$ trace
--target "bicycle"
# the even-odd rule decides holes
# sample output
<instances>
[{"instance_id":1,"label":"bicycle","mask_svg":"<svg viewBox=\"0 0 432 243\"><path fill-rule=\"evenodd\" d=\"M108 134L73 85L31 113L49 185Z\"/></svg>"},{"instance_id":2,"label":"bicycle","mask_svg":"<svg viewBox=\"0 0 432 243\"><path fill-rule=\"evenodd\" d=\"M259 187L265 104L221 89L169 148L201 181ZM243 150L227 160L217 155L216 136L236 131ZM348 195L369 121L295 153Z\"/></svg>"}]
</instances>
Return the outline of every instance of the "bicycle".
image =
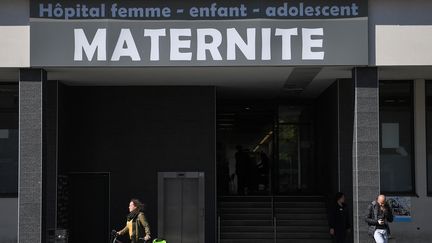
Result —
<instances>
[{"instance_id":1,"label":"bicycle","mask_svg":"<svg viewBox=\"0 0 432 243\"><path fill-rule=\"evenodd\" d=\"M121 241L117 240L118 235L119 236L115 230L112 230L110 236L110 243L122 243Z\"/></svg>"},{"instance_id":2,"label":"bicycle","mask_svg":"<svg viewBox=\"0 0 432 243\"><path fill-rule=\"evenodd\" d=\"M110 243L124 243L120 241L116 238L120 235L118 235L116 230L112 230L111 232ZM152 241L148 240L143 242L147 243L149 243Z\"/></svg>"}]
</instances>

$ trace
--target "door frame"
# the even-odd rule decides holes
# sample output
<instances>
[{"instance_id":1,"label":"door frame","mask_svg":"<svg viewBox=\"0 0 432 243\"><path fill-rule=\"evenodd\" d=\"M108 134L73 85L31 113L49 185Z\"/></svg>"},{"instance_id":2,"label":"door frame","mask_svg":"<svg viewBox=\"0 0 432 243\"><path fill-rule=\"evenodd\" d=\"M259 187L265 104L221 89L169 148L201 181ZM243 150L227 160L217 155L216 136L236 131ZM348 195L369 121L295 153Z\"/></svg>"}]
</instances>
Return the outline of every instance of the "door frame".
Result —
<instances>
[{"instance_id":1,"label":"door frame","mask_svg":"<svg viewBox=\"0 0 432 243\"><path fill-rule=\"evenodd\" d=\"M169 178L189 178L198 179L199 195L198 202L198 206L200 209L201 221L198 226L199 226L198 233L199 231L199 242L205 243L205 182L205 172L158 172L158 235L163 237L164 233L164 179Z\"/></svg>"}]
</instances>

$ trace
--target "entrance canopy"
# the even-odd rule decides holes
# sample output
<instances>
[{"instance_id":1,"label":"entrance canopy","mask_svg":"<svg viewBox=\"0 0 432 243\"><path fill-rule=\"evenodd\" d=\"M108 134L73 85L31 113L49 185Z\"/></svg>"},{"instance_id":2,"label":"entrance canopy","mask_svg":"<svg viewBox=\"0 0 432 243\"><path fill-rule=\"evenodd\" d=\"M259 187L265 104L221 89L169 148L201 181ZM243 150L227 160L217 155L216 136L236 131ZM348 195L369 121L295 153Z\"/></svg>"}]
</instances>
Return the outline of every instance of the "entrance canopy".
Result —
<instances>
[{"instance_id":1,"label":"entrance canopy","mask_svg":"<svg viewBox=\"0 0 432 243\"><path fill-rule=\"evenodd\" d=\"M292 67L198 67L194 68L186 67L171 67L169 68L123 68L109 69L103 68L71 69L63 69L53 68L47 69L48 73L48 79L53 80L59 80L69 85L97 85L108 86L112 85L117 86L141 85L150 86L214 86L217 88L218 98L229 99L266 99L291 98L315 98L331 84L334 80L351 78L351 71L352 67L312 67L308 68Z\"/></svg>"},{"instance_id":2,"label":"entrance canopy","mask_svg":"<svg viewBox=\"0 0 432 243\"><path fill-rule=\"evenodd\" d=\"M338 67L221 67L171 67L159 68L155 67L139 68L47 68L48 80L57 80L69 85L80 86L187 86L216 86L219 98L228 99L265 99L288 98L317 98L330 84L339 79L351 79L353 66L340 66ZM432 68L428 67L379 67L379 80L413 80L419 78L432 79ZM0 69L0 82L15 82L19 80L19 69Z\"/></svg>"}]
</instances>

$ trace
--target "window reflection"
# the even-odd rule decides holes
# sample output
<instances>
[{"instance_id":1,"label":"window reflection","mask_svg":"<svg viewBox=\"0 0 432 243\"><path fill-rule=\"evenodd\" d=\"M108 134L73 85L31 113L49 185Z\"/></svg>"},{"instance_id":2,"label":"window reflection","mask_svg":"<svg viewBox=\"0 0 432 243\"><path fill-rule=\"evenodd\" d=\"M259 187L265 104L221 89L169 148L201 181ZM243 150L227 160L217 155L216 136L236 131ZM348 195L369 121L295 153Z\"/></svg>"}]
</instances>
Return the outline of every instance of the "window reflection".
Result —
<instances>
[{"instance_id":1,"label":"window reflection","mask_svg":"<svg viewBox=\"0 0 432 243\"><path fill-rule=\"evenodd\" d=\"M18 189L18 85L0 85L0 194L4 196L12 196L16 197Z\"/></svg>"},{"instance_id":2,"label":"window reflection","mask_svg":"<svg viewBox=\"0 0 432 243\"><path fill-rule=\"evenodd\" d=\"M413 94L411 81L380 81L380 160L381 182L381 191L388 193L414 193L414 182L413 165L414 161L413 148Z\"/></svg>"}]
</instances>

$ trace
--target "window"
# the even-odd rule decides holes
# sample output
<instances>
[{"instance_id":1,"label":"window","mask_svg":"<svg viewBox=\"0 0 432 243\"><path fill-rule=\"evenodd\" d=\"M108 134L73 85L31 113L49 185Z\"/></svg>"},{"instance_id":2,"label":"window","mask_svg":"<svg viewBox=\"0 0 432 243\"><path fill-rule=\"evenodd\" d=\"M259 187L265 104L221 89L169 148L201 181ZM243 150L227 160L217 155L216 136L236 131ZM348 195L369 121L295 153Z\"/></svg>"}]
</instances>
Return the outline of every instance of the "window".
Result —
<instances>
[{"instance_id":1,"label":"window","mask_svg":"<svg viewBox=\"0 0 432 243\"><path fill-rule=\"evenodd\" d=\"M415 194L414 178L414 153L413 120L413 85L411 81L380 81L380 155L381 191L388 194Z\"/></svg>"},{"instance_id":2,"label":"window","mask_svg":"<svg viewBox=\"0 0 432 243\"><path fill-rule=\"evenodd\" d=\"M0 85L0 196L5 197L16 197L18 190L18 85Z\"/></svg>"},{"instance_id":3,"label":"window","mask_svg":"<svg viewBox=\"0 0 432 243\"><path fill-rule=\"evenodd\" d=\"M426 81L426 122L427 154L427 187L428 195L432 197L432 81Z\"/></svg>"}]
</instances>

